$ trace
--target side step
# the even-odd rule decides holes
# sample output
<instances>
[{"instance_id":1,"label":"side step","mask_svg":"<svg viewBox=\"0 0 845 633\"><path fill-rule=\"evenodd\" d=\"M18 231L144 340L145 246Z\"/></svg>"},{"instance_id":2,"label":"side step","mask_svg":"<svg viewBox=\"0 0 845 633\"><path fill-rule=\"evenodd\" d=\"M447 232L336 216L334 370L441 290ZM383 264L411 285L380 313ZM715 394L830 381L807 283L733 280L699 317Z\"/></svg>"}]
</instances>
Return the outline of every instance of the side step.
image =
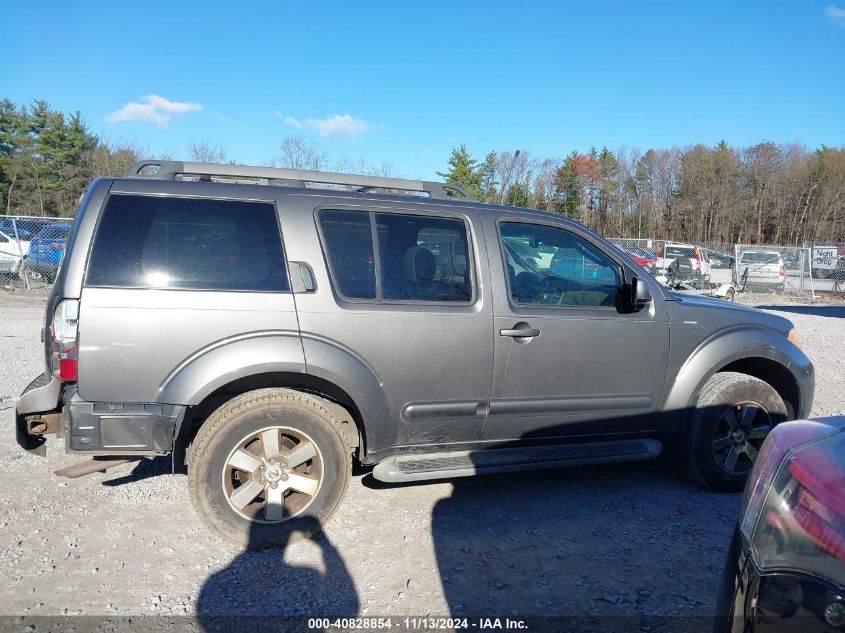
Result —
<instances>
[{"instance_id":1,"label":"side step","mask_svg":"<svg viewBox=\"0 0 845 633\"><path fill-rule=\"evenodd\" d=\"M438 479L507 472L544 469L615 462L648 460L657 457L663 449L659 441L648 439L637 439L594 443L490 449L394 456L378 463L373 470L373 476L378 480L391 483Z\"/></svg>"}]
</instances>

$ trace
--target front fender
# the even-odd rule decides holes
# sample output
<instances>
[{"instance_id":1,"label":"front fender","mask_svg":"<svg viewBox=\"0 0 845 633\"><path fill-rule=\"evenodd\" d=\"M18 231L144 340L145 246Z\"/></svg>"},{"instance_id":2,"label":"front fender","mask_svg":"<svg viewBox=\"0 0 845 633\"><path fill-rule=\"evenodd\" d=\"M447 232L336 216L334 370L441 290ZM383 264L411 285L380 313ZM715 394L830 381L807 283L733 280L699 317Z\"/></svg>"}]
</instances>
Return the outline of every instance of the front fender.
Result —
<instances>
[{"instance_id":1,"label":"front fender","mask_svg":"<svg viewBox=\"0 0 845 633\"><path fill-rule=\"evenodd\" d=\"M200 350L184 361L165 378L158 390L157 402L170 404L197 405L207 396L226 384L238 379L261 373L284 372L305 373L306 369L302 345L297 331L265 331L251 333L218 341Z\"/></svg>"},{"instance_id":2,"label":"front fender","mask_svg":"<svg viewBox=\"0 0 845 633\"><path fill-rule=\"evenodd\" d=\"M802 410L795 412L800 417L808 416L814 389L814 372L812 363L804 353L781 333L761 327L742 326L717 332L700 343L684 362L668 389L663 408L665 412L688 411L694 407L702 388L709 378L726 366L738 360L749 358L763 358L777 362L789 371L798 386Z\"/></svg>"}]
</instances>

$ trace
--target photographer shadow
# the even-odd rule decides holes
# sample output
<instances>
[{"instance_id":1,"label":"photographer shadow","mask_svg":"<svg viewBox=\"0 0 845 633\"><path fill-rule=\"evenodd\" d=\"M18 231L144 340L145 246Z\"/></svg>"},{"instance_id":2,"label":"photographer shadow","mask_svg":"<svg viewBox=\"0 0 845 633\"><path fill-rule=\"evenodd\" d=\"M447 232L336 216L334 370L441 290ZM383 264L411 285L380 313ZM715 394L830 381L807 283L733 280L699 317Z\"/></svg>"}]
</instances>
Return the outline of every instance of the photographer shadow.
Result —
<instances>
[{"instance_id":1,"label":"photographer shadow","mask_svg":"<svg viewBox=\"0 0 845 633\"><path fill-rule=\"evenodd\" d=\"M318 519L309 515L289 519L287 528L288 542L271 549L245 549L225 568L209 576L199 594L196 607L197 618L203 631L223 633L246 631L285 630L284 623L288 617L299 621L319 613L321 617L352 617L359 612L359 599L354 583L342 558L326 534L321 532ZM312 566L292 564L285 555L290 545L297 540L297 535L318 533L309 541L320 549L324 565L324 572ZM264 547L255 529L251 534L249 547Z\"/></svg>"}]
</instances>

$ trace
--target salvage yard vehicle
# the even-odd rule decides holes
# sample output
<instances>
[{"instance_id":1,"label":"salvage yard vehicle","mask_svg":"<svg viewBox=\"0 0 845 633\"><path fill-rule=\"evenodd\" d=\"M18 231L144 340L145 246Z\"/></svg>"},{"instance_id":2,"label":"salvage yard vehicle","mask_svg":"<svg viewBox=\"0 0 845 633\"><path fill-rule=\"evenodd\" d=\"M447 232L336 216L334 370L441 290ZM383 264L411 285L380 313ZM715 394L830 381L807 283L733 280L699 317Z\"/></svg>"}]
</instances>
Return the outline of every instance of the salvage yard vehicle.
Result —
<instances>
[{"instance_id":1,"label":"salvage yard vehicle","mask_svg":"<svg viewBox=\"0 0 845 633\"><path fill-rule=\"evenodd\" d=\"M710 282L711 276L711 264L705 249L693 245L668 242L658 249L655 259L654 269L655 275L666 275L671 274L670 268L674 267L676 271L688 271L687 281L695 281L706 284Z\"/></svg>"},{"instance_id":2,"label":"salvage yard vehicle","mask_svg":"<svg viewBox=\"0 0 845 633\"><path fill-rule=\"evenodd\" d=\"M19 276L22 269L23 258L26 257L30 247L30 243L22 238L18 241L14 236L0 231L0 274Z\"/></svg>"},{"instance_id":3,"label":"salvage yard vehicle","mask_svg":"<svg viewBox=\"0 0 845 633\"><path fill-rule=\"evenodd\" d=\"M127 178L94 180L82 200L46 310L44 335L46 371L28 386L16 404L17 441L23 448L44 455L47 434L63 435L66 450L95 458L64 470L67 476L102 470L118 461L170 453L175 470L187 469L189 490L198 514L223 536L250 547L270 547L286 541L299 515L326 521L345 495L354 458L381 481L400 482L662 457L686 467L695 480L720 491L741 489L765 436L779 422L808 415L813 401L814 371L787 319L723 301L672 293L602 236L557 214L477 202L454 184L231 165L145 161L135 165Z\"/></svg>"},{"instance_id":4,"label":"salvage yard vehicle","mask_svg":"<svg viewBox=\"0 0 845 633\"><path fill-rule=\"evenodd\" d=\"M714 633L750 633L768 631L802 631L820 633L845 629L845 416L790 422L778 426L768 437L753 468L744 497L742 515L735 529L718 596Z\"/></svg>"},{"instance_id":5,"label":"salvage yard vehicle","mask_svg":"<svg viewBox=\"0 0 845 633\"><path fill-rule=\"evenodd\" d=\"M71 228L71 224L58 223L45 226L35 235L30 243L29 253L25 261L25 267L28 272L32 272L43 278L48 283L53 283L64 253Z\"/></svg>"},{"instance_id":6,"label":"salvage yard vehicle","mask_svg":"<svg viewBox=\"0 0 845 633\"><path fill-rule=\"evenodd\" d=\"M784 261L779 252L768 250L764 251L758 250L752 250L739 253L739 262L734 271L734 282L744 279L743 287L748 291L761 290L776 290L781 292L785 291L785 281L786 273Z\"/></svg>"}]
</instances>

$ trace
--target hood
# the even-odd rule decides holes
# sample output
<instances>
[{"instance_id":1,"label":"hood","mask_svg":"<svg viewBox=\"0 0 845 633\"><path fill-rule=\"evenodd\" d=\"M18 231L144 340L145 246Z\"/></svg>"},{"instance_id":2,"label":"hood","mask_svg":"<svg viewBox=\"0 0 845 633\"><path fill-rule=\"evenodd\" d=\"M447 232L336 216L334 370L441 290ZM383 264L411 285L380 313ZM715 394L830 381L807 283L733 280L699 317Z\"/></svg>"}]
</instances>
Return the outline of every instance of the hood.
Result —
<instances>
[{"instance_id":1,"label":"hood","mask_svg":"<svg viewBox=\"0 0 845 633\"><path fill-rule=\"evenodd\" d=\"M751 307L718 298L672 292L670 290L667 305L671 321L688 321L693 319L703 323L712 322L723 327L731 325L752 324L769 328L787 335L794 327L793 323L788 319Z\"/></svg>"}]
</instances>

